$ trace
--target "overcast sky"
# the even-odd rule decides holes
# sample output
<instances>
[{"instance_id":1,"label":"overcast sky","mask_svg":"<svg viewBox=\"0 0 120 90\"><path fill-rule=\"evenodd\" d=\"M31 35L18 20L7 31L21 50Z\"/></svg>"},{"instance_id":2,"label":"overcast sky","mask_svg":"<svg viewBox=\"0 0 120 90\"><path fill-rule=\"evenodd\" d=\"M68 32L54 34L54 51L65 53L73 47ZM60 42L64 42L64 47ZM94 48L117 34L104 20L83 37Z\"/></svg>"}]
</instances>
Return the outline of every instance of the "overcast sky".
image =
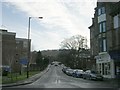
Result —
<instances>
[{"instance_id":1,"label":"overcast sky","mask_svg":"<svg viewBox=\"0 0 120 90\"><path fill-rule=\"evenodd\" d=\"M28 22L28 17L32 16L33 17L43 17L43 19L33 18L31 20L31 34L30 38L32 39L32 50L39 50L54 49L58 49L60 48L60 44L64 39L78 34L87 37L89 47L90 39L90 31L88 28L92 23L92 19L94 15L94 9L96 6L96 0L52 0L4 0L4 2L2 2L2 26L3 26L8 29L9 32L16 32L16 37L23 38L27 38Z\"/></svg>"}]
</instances>

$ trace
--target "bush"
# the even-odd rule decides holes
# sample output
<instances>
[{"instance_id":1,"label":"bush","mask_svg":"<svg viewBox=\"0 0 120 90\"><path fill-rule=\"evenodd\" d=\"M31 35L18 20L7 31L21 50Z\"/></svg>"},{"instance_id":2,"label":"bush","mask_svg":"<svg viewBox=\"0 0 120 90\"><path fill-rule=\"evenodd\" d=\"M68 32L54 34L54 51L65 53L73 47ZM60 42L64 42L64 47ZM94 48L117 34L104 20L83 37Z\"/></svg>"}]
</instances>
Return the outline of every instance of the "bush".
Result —
<instances>
[{"instance_id":1,"label":"bush","mask_svg":"<svg viewBox=\"0 0 120 90\"><path fill-rule=\"evenodd\" d=\"M3 69L2 76L7 76L8 75L8 71L4 70Z\"/></svg>"}]
</instances>

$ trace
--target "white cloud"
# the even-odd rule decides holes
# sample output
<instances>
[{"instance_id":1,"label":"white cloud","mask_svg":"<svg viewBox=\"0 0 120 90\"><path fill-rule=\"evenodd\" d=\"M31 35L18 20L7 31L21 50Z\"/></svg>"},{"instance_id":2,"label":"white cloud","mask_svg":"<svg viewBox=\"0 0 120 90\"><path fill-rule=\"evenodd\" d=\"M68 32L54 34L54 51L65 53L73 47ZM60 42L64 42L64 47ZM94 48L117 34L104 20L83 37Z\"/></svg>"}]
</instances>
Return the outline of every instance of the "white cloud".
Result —
<instances>
[{"instance_id":1,"label":"white cloud","mask_svg":"<svg viewBox=\"0 0 120 90\"><path fill-rule=\"evenodd\" d=\"M48 43L48 40L50 44L42 44L45 45L40 47L44 47L45 46L49 48L51 47L53 48L55 47L55 43L53 42L56 42L56 47L60 46L57 44L61 42L59 41L69 36L75 35L76 34L80 34L87 37L89 39L90 34L89 31L88 27L90 26L92 20L91 19L94 14L95 3L90 0L85 0L85 2L81 2L81 0L74 0L76 1L70 0L49 0L51 1L45 0L35 0L37 1L30 0L30 2L28 2L28 0L25 1L21 0L12 0L14 2L11 2L11 0L6 0L6 1L11 3L13 5L18 9L28 14L28 16L41 16L44 18L40 22L41 25L46 28L46 29L47 30L42 33L38 31L34 30L32 33L32 37L34 42L35 42L37 46L42 43ZM40 38L45 38L40 40L39 44L35 41L35 37ZM46 37L44 36L45 34L46 36ZM94 1L96 0L91 0Z\"/></svg>"}]
</instances>

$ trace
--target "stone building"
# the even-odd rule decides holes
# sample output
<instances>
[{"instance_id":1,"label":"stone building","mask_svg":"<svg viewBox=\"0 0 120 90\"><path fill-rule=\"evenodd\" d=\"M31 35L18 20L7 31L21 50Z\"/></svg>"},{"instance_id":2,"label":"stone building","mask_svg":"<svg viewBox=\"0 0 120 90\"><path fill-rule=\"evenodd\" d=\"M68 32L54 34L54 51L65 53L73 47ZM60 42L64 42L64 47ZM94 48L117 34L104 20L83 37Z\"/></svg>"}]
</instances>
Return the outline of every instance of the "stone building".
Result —
<instances>
[{"instance_id":1,"label":"stone building","mask_svg":"<svg viewBox=\"0 0 120 90\"><path fill-rule=\"evenodd\" d=\"M83 70L95 69L94 68L93 60L90 59L90 49L82 49L79 53L79 62L78 60L79 63L78 64L81 68ZM77 61L76 60L76 62L77 62ZM77 65L77 64L76 63L76 65Z\"/></svg>"},{"instance_id":2,"label":"stone building","mask_svg":"<svg viewBox=\"0 0 120 90\"><path fill-rule=\"evenodd\" d=\"M16 51L20 59L25 58L27 59L28 57L27 58L28 54L28 39L22 38L16 38Z\"/></svg>"},{"instance_id":3,"label":"stone building","mask_svg":"<svg viewBox=\"0 0 120 90\"><path fill-rule=\"evenodd\" d=\"M92 20L93 23L92 24L89 28L90 30L90 39L91 51L91 55L96 61L96 65L97 71L103 75L104 77L109 78L115 78L120 69L120 37L120 1L118 2L97 2L97 8L96 6L95 11L94 18Z\"/></svg>"},{"instance_id":4,"label":"stone building","mask_svg":"<svg viewBox=\"0 0 120 90\"><path fill-rule=\"evenodd\" d=\"M1 66L2 68L2 31L0 31L0 73L2 71Z\"/></svg>"},{"instance_id":5,"label":"stone building","mask_svg":"<svg viewBox=\"0 0 120 90\"><path fill-rule=\"evenodd\" d=\"M20 68L21 70L19 71L25 71L27 67L28 57L28 39L22 38L16 38L16 59L20 66ZM31 44L31 39L30 42ZM29 51L30 53L30 48ZM30 63L30 60L29 61Z\"/></svg>"},{"instance_id":6,"label":"stone building","mask_svg":"<svg viewBox=\"0 0 120 90\"><path fill-rule=\"evenodd\" d=\"M111 7L110 16L111 16L113 21L111 30L112 32L111 31L112 35L112 46L110 48L109 53L111 57L111 59L115 60L114 61L115 70L114 74L115 72L115 76L119 74L120 76L120 1L118 2L112 4L114 5L111 5Z\"/></svg>"},{"instance_id":7,"label":"stone building","mask_svg":"<svg viewBox=\"0 0 120 90\"><path fill-rule=\"evenodd\" d=\"M0 48L0 53L2 57L1 60L2 58L1 62L2 60L2 66L1 67L6 70L10 71L11 69L12 71L16 68L14 68L15 58L16 52L15 54L16 49L15 46L16 48L16 43L15 39L16 33L10 32L8 32L8 31L4 29L0 29L0 33L1 41L0 39L1 48L0 46L1 50Z\"/></svg>"},{"instance_id":8,"label":"stone building","mask_svg":"<svg viewBox=\"0 0 120 90\"><path fill-rule=\"evenodd\" d=\"M28 39L18 38L16 38L16 33L10 32L9 32L5 29L0 29L0 56L1 66L0 66L2 69L11 72L9 71L16 72L20 72L26 69L28 60ZM30 53L30 49L29 47L29 51ZM31 44L31 39L30 42Z\"/></svg>"}]
</instances>

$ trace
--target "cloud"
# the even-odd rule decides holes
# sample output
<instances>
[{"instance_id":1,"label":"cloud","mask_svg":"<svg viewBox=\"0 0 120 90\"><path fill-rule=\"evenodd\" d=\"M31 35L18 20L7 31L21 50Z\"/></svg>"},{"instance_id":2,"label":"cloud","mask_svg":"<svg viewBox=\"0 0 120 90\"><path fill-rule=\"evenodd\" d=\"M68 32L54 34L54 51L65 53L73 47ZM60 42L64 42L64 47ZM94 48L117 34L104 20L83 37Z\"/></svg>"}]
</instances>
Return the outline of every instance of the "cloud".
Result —
<instances>
[{"instance_id":1,"label":"cloud","mask_svg":"<svg viewBox=\"0 0 120 90\"><path fill-rule=\"evenodd\" d=\"M57 44L61 42L59 41L69 36L75 35L78 34L85 36L87 36L88 40L90 38L89 31L88 27L90 26L92 20L91 19L94 14L95 3L95 0L92 0L92 3L91 0L85 0L85 2L83 2L80 0L49 0L51 1L45 0L40 0L32 1L34 0L29 0L29 3L28 0L12 0L14 2L11 2L11 0L5 0L7 1L5 2L10 2L10 4L14 6L19 10L23 11L23 12L27 13L28 16L32 16L34 17L38 16L42 16L43 18L44 19L39 22L40 21L36 21L41 25L46 28L46 31L43 32L43 35L41 32L34 30L34 32L32 32L32 38L36 37L39 38L44 38L44 41L40 41L47 43L49 38L51 41L51 43L57 42L56 43L57 48L59 46ZM43 36L45 35L48 37L45 37ZM52 46L55 46L51 44L49 44ZM47 46L51 47L48 45L46 45L47 48ZM35 43L35 39L33 39L34 41Z\"/></svg>"}]
</instances>

